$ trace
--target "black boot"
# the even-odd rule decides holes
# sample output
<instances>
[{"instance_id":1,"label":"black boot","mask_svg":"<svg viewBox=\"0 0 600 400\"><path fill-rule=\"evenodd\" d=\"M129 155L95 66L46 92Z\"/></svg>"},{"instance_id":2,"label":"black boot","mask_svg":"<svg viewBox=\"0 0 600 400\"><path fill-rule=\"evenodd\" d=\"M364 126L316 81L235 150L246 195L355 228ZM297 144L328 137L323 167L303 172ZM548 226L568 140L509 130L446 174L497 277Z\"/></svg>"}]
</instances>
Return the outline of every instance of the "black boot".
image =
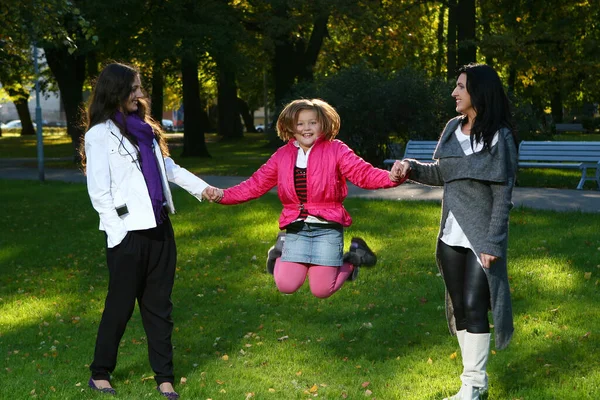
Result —
<instances>
[{"instance_id":1,"label":"black boot","mask_svg":"<svg viewBox=\"0 0 600 400\"><path fill-rule=\"evenodd\" d=\"M281 257L284 243L285 239L285 231L280 231L278 234L275 245L271 247L268 251L267 259L266 264L266 271L270 274L274 274L275 263L277 258Z\"/></svg>"},{"instance_id":2,"label":"black boot","mask_svg":"<svg viewBox=\"0 0 600 400\"><path fill-rule=\"evenodd\" d=\"M351 281L356 279L358 275L359 267L363 266L366 267L371 267L375 265L377 261L377 258L373 251L371 250L363 239L356 237L352 238L349 251L343 255L343 261L351 263L354 267L352 275L347 279Z\"/></svg>"}]
</instances>

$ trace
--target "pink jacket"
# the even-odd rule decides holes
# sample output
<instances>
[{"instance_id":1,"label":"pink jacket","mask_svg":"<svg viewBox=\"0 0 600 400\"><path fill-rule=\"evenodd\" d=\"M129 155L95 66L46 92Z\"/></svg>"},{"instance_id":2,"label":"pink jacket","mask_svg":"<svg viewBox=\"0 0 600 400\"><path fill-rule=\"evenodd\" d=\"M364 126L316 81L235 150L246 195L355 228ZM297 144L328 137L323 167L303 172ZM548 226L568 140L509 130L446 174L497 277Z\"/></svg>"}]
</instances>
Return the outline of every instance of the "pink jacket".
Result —
<instances>
[{"instance_id":1,"label":"pink jacket","mask_svg":"<svg viewBox=\"0 0 600 400\"><path fill-rule=\"evenodd\" d=\"M224 191L224 196L220 203L228 205L237 204L260 197L277 185L278 195L284 207L279 220L280 230L297 219L303 207L309 214L340 224L345 227L350 226L353 220L342 204L348 193L346 178L362 189L378 189L398 186L401 182L390 181L388 171L376 168L358 156L345 144L339 140L330 141L320 138L312 147L307 166L307 203L301 204L296 193L294 181L294 169L298 152L293 139L281 147L248 179Z\"/></svg>"}]
</instances>

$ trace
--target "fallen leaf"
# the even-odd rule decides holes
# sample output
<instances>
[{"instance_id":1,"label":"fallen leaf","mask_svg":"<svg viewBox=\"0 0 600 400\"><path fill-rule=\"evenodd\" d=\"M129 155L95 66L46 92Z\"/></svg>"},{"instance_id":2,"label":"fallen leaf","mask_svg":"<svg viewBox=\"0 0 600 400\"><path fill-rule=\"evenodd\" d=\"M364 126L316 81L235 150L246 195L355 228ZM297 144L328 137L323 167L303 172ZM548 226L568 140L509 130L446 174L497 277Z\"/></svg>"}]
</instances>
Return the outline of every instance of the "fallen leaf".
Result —
<instances>
[{"instance_id":1,"label":"fallen leaf","mask_svg":"<svg viewBox=\"0 0 600 400\"><path fill-rule=\"evenodd\" d=\"M283 341L288 339L290 338L286 335L284 336L283 336L277 339L279 341Z\"/></svg>"},{"instance_id":2,"label":"fallen leaf","mask_svg":"<svg viewBox=\"0 0 600 400\"><path fill-rule=\"evenodd\" d=\"M310 393L316 393L318 391L318 387L315 383L309 390Z\"/></svg>"},{"instance_id":3,"label":"fallen leaf","mask_svg":"<svg viewBox=\"0 0 600 400\"><path fill-rule=\"evenodd\" d=\"M450 355L450 359L454 360L455 359L457 358L457 352L455 352Z\"/></svg>"},{"instance_id":4,"label":"fallen leaf","mask_svg":"<svg viewBox=\"0 0 600 400\"><path fill-rule=\"evenodd\" d=\"M585 333L582 337L582 339L586 339L591 335L591 331L589 331Z\"/></svg>"},{"instance_id":5,"label":"fallen leaf","mask_svg":"<svg viewBox=\"0 0 600 400\"><path fill-rule=\"evenodd\" d=\"M428 358L427 363L431 365L432 363L433 365L433 360L430 358Z\"/></svg>"},{"instance_id":6,"label":"fallen leaf","mask_svg":"<svg viewBox=\"0 0 600 400\"><path fill-rule=\"evenodd\" d=\"M366 381L367 382L364 382L360 385L364 388L365 388L369 386L370 382Z\"/></svg>"},{"instance_id":7,"label":"fallen leaf","mask_svg":"<svg viewBox=\"0 0 600 400\"><path fill-rule=\"evenodd\" d=\"M187 378L185 377L181 377L180 380L180 384L186 384L187 382Z\"/></svg>"},{"instance_id":8,"label":"fallen leaf","mask_svg":"<svg viewBox=\"0 0 600 400\"><path fill-rule=\"evenodd\" d=\"M584 279L588 280L592 279L591 278L592 273L590 272L585 272L584 275Z\"/></svg>"},{"instance_id":9,"label":"fallen leaf","mask_svg":"<svg viewBox=\"0 0 600 400\"><path fill-rule=\"evenodd\" d=\"M216 380L216 383L220 385L224 384L225 382L220 380Z\"/></svg>"},{"instance_id":10,"label":"fallen leaf","mask_svg":"<svg viewBox=\"0 0 600 400\"><path fill-rule=\"evenodd\" d=\"M365 392L365 396L370 396L372 395L372 391L370 390L366 390Z\"/></svg>"}]
</instances>

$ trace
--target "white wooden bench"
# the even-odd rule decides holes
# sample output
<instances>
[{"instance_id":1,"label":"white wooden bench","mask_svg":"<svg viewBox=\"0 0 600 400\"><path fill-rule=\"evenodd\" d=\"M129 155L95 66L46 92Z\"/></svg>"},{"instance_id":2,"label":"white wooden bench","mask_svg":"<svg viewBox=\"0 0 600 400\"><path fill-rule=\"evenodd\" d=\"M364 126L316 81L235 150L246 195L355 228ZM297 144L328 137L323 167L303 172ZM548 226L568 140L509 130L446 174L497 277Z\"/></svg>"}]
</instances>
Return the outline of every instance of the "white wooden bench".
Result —
<instances>
[{"instance_id":1,"label":"white wooden bench","mask_svg":"<svg viewBox=\"0 0 600 400\"><path fill-rule=\"evenodd\" d=\"M600 189L600 142L562 141L522 141L519 146L518 164L519 168L545 168L568 169L580 169L582 174L579 184L577 185L577 189L583 189L584 183L588 180L595 181ZM595 175L588 175L588 169L595 169Z\"/></svg>"},{"instance_id":2,"label":"white wooden bench","mask_svg":"<svg viewBox=\"0 0 600 400\"><path fill-rule=\"evenodd\" d=\"M419 161L424 163L433 162L433 154L435 149L437 145L437 141L427 141L409 140L406 146L403 158L408 158L415 159ZM396 159L384 159L384 163L389 169L393 165Z\"/></svg>"}]
</instances>

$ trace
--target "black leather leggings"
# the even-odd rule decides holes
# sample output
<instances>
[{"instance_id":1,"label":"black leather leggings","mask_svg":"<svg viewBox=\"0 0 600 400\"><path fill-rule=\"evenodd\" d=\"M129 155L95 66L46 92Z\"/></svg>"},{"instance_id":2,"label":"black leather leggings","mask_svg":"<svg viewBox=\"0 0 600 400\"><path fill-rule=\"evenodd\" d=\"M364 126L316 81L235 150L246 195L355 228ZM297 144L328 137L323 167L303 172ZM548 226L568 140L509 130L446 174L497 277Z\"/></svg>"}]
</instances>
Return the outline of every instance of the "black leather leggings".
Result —
<instances>
[{"instance_id":1,"label":"black leather leggings","mask_svg":"<svg viewBox=\"0 0 600 400\"><path fill-rule=\"evenodd\" d=\"M466 329L469 333L490 333L488 311L490 307L490 293L486 275L472 250L457 246L450 246L439 240L437 251L437 256L442 268L445 284L450 296L453 305L457 331Z\"/></svg>"}]
</instances>

